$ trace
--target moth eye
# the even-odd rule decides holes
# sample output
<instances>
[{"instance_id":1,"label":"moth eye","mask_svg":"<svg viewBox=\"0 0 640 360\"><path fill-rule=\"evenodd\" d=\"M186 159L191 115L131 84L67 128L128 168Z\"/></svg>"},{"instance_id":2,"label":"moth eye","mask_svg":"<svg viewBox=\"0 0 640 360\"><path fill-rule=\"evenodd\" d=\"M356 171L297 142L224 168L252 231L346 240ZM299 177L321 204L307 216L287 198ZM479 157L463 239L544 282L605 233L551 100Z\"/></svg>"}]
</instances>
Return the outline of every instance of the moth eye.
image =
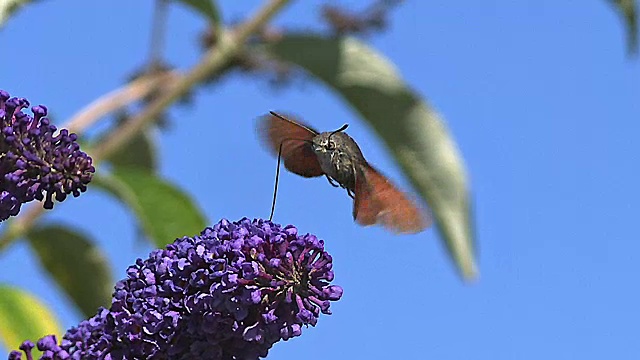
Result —
<instances>
[{"instance_id":1,"label":"moth eye","mask_svg":"<svg viewBox=\"0 0 640 360\"><path fill-rule=\"evenodd\" d=\"M328 141L327 145L326 146L328 150L332 150L335 149L335 143L332 141Z\"/></svg>"}]
</instances>

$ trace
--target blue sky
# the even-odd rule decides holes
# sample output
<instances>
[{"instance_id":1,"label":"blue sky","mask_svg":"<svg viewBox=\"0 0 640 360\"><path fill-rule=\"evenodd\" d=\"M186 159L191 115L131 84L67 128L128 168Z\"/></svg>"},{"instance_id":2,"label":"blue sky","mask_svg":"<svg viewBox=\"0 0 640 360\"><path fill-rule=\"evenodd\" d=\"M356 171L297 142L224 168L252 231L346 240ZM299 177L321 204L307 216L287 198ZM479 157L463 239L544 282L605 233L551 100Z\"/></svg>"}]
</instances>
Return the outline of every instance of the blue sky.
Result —
<instances>
[{"instance_id":1,"label":"blue sky","mask_svg":"<svg viewBox=\"0 0 640 360\"><path fill-rule=\"evenodd\" d=\"M626 56L623 26L605 0L574 2L548 1L526 2L497 1L483 2L407 1L391 14L389 31L372 38L370 44L392 60L408 83L442 113L467 162L475 204L480 280L471 286L460 281L434 229L415 236L393 236L379 228L360 228L351 220L351 199L322 180L307 180L283 171L275 221L293 224L324 239L335 263L336 283L345 288L344 298L332 307L334 313L292 341L276 344L269 356L274 359L394 359L536 359L543 358L637 359L640 354L638 335L640 292L637 279L640 247L637 225L640 208L639 134L640 128L640 60ZM196 91L192 108L173 108L171 130L159 136L163 174L193 195L212 223L221 218L268 217L276 161L261 148L253 132L256 117L274 108L297 113L318 129L334 129L348 121L350 135L358 140L368 160L408 191L408 182L371 129L334 94L320 84L309 81L284 90L272 90L265 82L232 75L216 86ZM0 88L48 106L57 120L66 119L93 99L120 86L125 77L144 63L147 53L152 2L46 2L31 6L10 21L0 33L3 55L0 64ZM127 265L151 250L137 241L132 215L113 200L91 190L80 198L62 203L47 219L60 220L91 233L113 261L115 278L122 278ZM23 286L42 298L57 314L66 328L82 320L56 288L49 283L25 246L16 244L0 257L0 281ZM205 23L186 10L173 6L168 26L170 32L166 52L169 62L185 70L199 58L197 37ZM321 1L294 2L275 20L275 24L302 27L320 24L315 8ZM226 21L237 20L260 5L261 1L220 1ZM360 9L368 2L343 2Z\"/></svg>"}]
</instances>

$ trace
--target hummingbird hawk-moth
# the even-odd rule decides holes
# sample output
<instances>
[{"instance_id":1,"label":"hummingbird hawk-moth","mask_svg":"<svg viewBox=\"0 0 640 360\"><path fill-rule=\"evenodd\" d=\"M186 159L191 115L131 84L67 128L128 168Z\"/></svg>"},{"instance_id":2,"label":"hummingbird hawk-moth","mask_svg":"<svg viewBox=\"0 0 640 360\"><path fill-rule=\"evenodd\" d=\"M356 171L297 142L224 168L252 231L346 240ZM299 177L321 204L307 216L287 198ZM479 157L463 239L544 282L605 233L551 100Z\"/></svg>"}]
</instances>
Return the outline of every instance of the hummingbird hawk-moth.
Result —
<instances>
[{"instance_id":1,"label":"hummingbird hawk-moth","mask_svg":"<svg viewBox=\"0 0 640 360\"><path fill-rule=\"evenodd\" d=\"M430 216L413 203L404 193L399 190L383 175L367 162L356 142L344 131L348 127L347 123L335 131L321 133L302 123L288 119L274 112L259 118L258 131L261 139L272 152L278 155L278 167L270 219L273 215L280 158L284 159L284 165L287 170L306 178L325 176L332 186L346 189L348 195L354 199L353 217L356 222L364 226L376 224L380 224L393 231L401 233L417 233L431 225Z\"/></svg>"}]
</instances>

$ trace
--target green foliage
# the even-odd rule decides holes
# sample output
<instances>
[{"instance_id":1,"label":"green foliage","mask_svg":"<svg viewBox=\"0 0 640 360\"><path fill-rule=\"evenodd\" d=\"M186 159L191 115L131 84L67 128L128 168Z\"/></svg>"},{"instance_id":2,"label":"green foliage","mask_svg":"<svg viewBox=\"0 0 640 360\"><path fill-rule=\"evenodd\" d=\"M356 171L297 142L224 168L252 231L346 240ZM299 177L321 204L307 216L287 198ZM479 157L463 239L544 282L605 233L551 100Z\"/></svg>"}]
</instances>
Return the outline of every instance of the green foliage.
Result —
<instances>
[{"instance_id":1,"label":"green foliage","mask_svg":"<svg viewBox=\"0 0 640 360\"><path fill-rule=\"evenodd\" d=\"M638 17L636 0L610 0L612 4L621 15L625 23L627 34L627 48L629 53L633 54L637 52L638 46Z\"/></svg>"},{"instance_id":2,"label":"green foliage","mask_svg":"<svg viewBox=\"0 0 640 360\"><path fill-rule=\"evenodd\" d=\"M0 3L0 29L7 22L9 18L15 14L19 9L30 3L38 1L36 0L2 0Z\"/></svg>"},{"instance_id":3,"label":"green foliage","mask_svg":"<svg viewBox=\"0 0 640 360\"><path fill-rule=\"evenodd\" d=\"M191 8L202 15L208 18L209 22L216 25L220 23L220 16L216 2L212 0L176 0Z\"/></svg>"},{"instance_id":4,"label":"green foliage","mask_svg":"<svg viewBox=\"0 0 640 360\"><path fill-rule=\"evenodd\" d=\"M23 290L10 286L0 284L0 340L5 348L10 349L17 349L22 342L27 339L37 339L45 335L54 334L61 334L60 326L50 310L40 300Z\"/></svg>"},{"instance_id":5,"label":"green foliage","mask_svg":"<svg viewBox=\"0 0 640 360\"><path fill-rule=\"evenodd\" d=\"M152 173L156 171L158 165L157 152L157 147L149 131L146 131L137 135L125 146L119 149L108 157L108 160L115 168L120 169L134 168Z\"/></svg>"},{"instance_id":6,"label":"green foliage","mask_svg":"<svg viewBox=\"0 0 640 360\"><path fill-rule=\"evenodd\" d=\"M95 315L97 309L101 306L108 307L109 305L114 283L108 260L100 249L83 234L71 228L56 225L39 227L28 232L27 237L31 246L37 255L43 267L87 318Z\"/></svg>"},{"instance_id":7,"label":"green foliage","mask_svg":"<svg viewBox=\"0 0 640 360\"><path fill-rule=\"evenodd\" d=\"M383 56L354 38L327 38L310 35L291 35L274 44L270 49L278 58L297 64L332 88L370 124L385 142L416 188L432 209L440 231L451 254L464 277L470 279L476 276L476 268L473 251L473 236L467 180L462 159L443 122L433 109L406 85L391 63Z\"/></svg>"},{"instance_id":8,"label":"green foliage","mask_svg":"<svg viewBox=\"0 0 640 360\"><path fill-rule=\"evenodd\" d=\"M184 192L176 186L157 176L137 169L119 169L111 175L96 176L92 185L100 187L117 198L134 211L143 230L153 243L155 247L161 248L177 238L198 233L206 226L206 220L191 198Z\"/></svg>"}]
</instances>

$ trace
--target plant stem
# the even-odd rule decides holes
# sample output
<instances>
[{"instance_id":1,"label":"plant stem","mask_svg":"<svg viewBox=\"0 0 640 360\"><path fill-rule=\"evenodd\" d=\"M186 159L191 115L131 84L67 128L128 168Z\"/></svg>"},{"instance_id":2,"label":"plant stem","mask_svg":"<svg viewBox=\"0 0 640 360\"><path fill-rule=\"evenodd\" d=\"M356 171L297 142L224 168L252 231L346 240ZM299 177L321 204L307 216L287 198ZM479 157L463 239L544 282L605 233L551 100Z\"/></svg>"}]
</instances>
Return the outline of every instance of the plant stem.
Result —
<instances>
[{"instance_id":1,"label":"plant stem","mask_svg":"<svg viewBox=\"0 0 640 360\"><path fill-rule=\"evenodd\" d=\"M160 87L166 87L167 84L177 80L181 76L180 72L174 71L165 73L145 76L132 81L124 86L102 96L89 104L72 116L70 120L60 127L66 129L72 132L80 134L98 120L102 118L106 115L114 112L149 95L151 92Z\"/></svg>"},{"instance_id":2,"label":"plant stem","mask_svg":"<svg viewBox=\"0 0 640 360\"><path fill-rule=\"evenodd\" d=\"M149 53L149 57L147 61L147 71L151 70L162 63L162 55L164 47L166 32L166 21L168 13L168 7L169 5L168 0L155 0L150 40Z\"/></svg>"},{"instance_id":3,"label":"plant stem","mask_svg":"<svg viewBox=\"0 0 640 360\"><path fill-rule=\"evenodd\" d=\"M204 56L202 61L195 66L180 79L165 93L145 109L138 115L130 119L94 148L92 155L96 161L102 159L108 154L127 144L133 137L162 113L166 108L185 94L195 85L207 78L211 74L223 68L232 60L242 47L250 35L258 30L286 4L289 0L271 0L254 16L231 33L223 33L217 46L208 51Z\"/></svg>"},{"instance_id":4,"label":"plant stem","mask_svg":"<svg viewBox=\"0 0 640 360\"><path fill-rule=\"evenodd\" d=\"M106 137L103 141L96 145L90 155L96 164L107 157L121 147L126 145L169 106L185 94L194 86L201 82L211 74L221 70L234 58L243 47L250 35L259 30L280 10L287 4L290 0L270 0L253 16L247 21L231 31L223 32L216 47L208 51L203 57L201 61L182 77L177 77L174 84L156 100L150 104L136 116L132 118ZM40 204L34 204L14 220L9 222L4 232L0 237L0 252L6 248L12 241L24 235L35 222L45 212ZM71 123L77 131L91 123L97 118L86 117L81 121L76 118ZM100 111L96 111L96 115L105 115Z\"/></svg>"}]
</instances>

